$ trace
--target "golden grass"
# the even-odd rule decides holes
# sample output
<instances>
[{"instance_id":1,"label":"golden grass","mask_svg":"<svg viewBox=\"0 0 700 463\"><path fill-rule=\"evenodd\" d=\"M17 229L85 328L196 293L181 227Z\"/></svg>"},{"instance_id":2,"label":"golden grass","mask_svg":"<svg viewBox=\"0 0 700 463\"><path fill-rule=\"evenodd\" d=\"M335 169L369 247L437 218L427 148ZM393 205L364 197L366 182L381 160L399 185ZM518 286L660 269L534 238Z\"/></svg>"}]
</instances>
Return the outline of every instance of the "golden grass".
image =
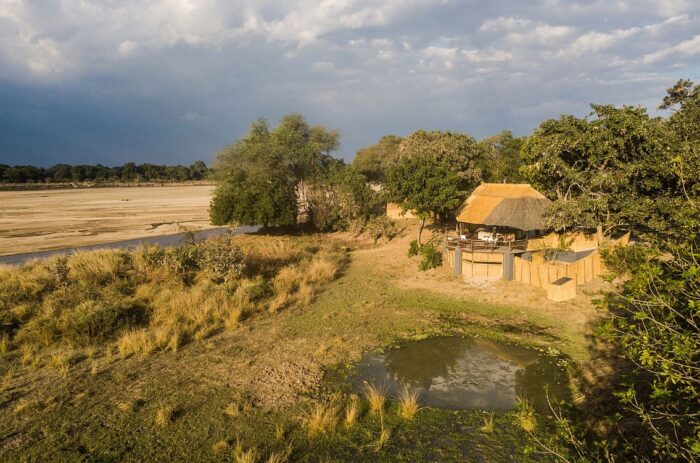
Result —
<instances>
[{"instance_id":1,"label":"golden grass","mask_svg":"<svg viewBox=\"0 0 700 463\"><path fill-rule=\"evenodd\" d=\"M382 428L378 436L373 445L374 452L378 452L385 447L388 442L390 438L391 434L390 430L386 428Z\"/></svg>"},{"instance_id":2,"label":"golden grass","mask_svg":"<svg viewBox=\"0 0 700 463\"><path fill-rule=\"evenodd\" d=\"M321 258L315 258L310 265L306 273L306 280L313 283L328 283L334 279L338 269L338 265L329 259L320 257Z\"/></svg>"},{"instance_id":3,"label":"golden grass","mask_svg":"<svg viewBox=\"0 0 700 463\"><path fill-rule=\"evenodd\" d=\"M493 433L494 429L494 425L493 418L494 420L494 415L495 414L491 413L486 417L484 419L484 423L480 430L482 433L489 434Z\"/></svg>"},{"instance_id":4,"label":"golden grass","mask_svg":"<svg viewBox=\"0 0 700 463\"><path fill-rule=\"evenodd\" d=\"M347 428L349 428L353 426L359 416L360 412L359 398L354 394L350 396L350 401L346 404L344 418L344 423Z\"/></svg>"},{"instance_id":5,"label":"golden grass","mask_svg":"<svg viewBox=\"0 0 700 463\"><path fill-rule=\"evenodd\" d=\"M235 463L255 463L258 457L256 448L252 447L246 450L243 447L240 441L237 439L233 452L233 459Z\"/></svg>"},{"instance_id":6,"label":"golden grass","mask_svg":"<svg viewBox=\"0 0 700 463\"><path fill-rule=\"evenodd\" d=\"M218 454L222 454L227 453L230 451L231 447L230 443L226 440L222 440L213 444L212 449L213 453Z\"/></svg>"},{"instance_id":7,"label":"golden grass","mask_svg":"<svg viewBox=\"0 0 700 463\"><path fill-rule=\"evenodd\" d=\"M12 368L8 369L3 375L1 380L0 378L0 391L5 391L9 390L12 386L13 381L14 377L14 368L10 367Z\"/></svg>"},{"instance_id":8,"label":"golden grass","mask_svg":"<svg viewBox=\"0 0 700 463\"><path fill-rule=\"evenodd\" d=\"M4 333L3 334L0 338L0 356L6 354L10 349L10 337L8 334Z\"/></svg>"},{"instance_id":9,"label":"golden grass","mask_svg":"<svg viewBox=\"0 0 700 463\"><path fill-rule=\"evenodd\" d=\"M241 411L241 408L239 404L235 402L232 402L227 405L224 410L224 414L228 416L234 417L239 415Z\"/></svg>"},{"instance_id":10,"label":"golden grass","mask_svg":"<svg viewBox=\"0 0 700 463\"><path fill-rule=\"evenodd\" d=\"M233 238L221 238L212 244L217 248L162 248L155 246L142 246L133 251L111 250L80 252L66 256L34 261L18 267L0 267L0 307L7 307L8 323L19 328L13 334L3 333L0 338L0 356L18 350L20 364L36 369L46 365L67 376L73 362L59 354L45 354L59 345L79 349L91 362L102 350L108 356L113 352L122 358L162 351L176 352L189 342L203 341L223 330L235 330L249 318L311 303L321 286L334 279L339 267L338 251L315 237L279 237L240 236ZM204 257L195 265L188 261L191 256L241 246L247 268L229 278L215 278ZM93 362L91 372L98 373Z\"/></svg>"},{"instance_id":11,"label":"golden grass","mask_svg":"<svg viewBox=\"0 0 700 463\"><path fill-rule=\"evenodd\" d=\"M266 463L284 463L288 462L292 452L292 448L290 444L285 449L281 450L272 451L268 456Z\"/></svg>"},{"instance_id":12,"label":"golden grass","mask_svg":"<svg viewBox=\"0 0 700 463\"><path fill-rule=\"evenodd\" d=\"M416 389L412 390L406 385L403 386L398 396L399 408L399 416L405 420L412 420L421 408L419 404L419 390Z\"/></svg>"},{"instance_id":13,"label":"golden grass","mask_svg":"<svg viewBox=\"0 0 700 463\"><path fill-rule=\"evenodd\" d=\"M526 432L531 433L536 429L537 425L537 419L533 408L531 404L525 401L520 401L517 411L516 410L515 420L518 426Z\"/></svg>"},{"instance_id":14,"label":"golden grass","mask_svg":"<svg viewBox=\"0 0 700 463\"><path fill-rule=\"evenodd\" d=\"M365 383L362 388L362 392L366 400L368 401L370 410L374 413L382 413L386 403L386 391L384 386L378 386L367 383Z\"/></svg>"},{"instance_id":15,"label":"golden grass","mask_svg":"<svg viewBox=\"0 0 700 463\"><path fill-rule=\"evenodd\" d=\"M123 251L115 250L100 250L96 251L80 251L71 255L67 262L69 276L72 280L84 282L92 284L104 284L113 279L123 264L126 255Z\"/></svg>"},{"instance_id":16,"label":"golden grass","mask_svg":"<svg viewBox=\"0 0 700 463\"><path fill-rule=\"evenodd\" d=\"M167 404L163 404L157 409L155 418L155 422L157 426L164 427L166 426L173 420L175 412L175 408L171 405Z\"/></svg>"},{"instance_id":17,"label":"golden grass","mask_svg":"<svg viewBox=\"0 0 700 463\"><path fill-rule=\"evenodd\" d=\"M319 402L313 405L308 415L304 421L310 435L322 435L333 431L338 423L339 413L339 408L335 401L325 403Z\"/></svg>"}]
</instances>

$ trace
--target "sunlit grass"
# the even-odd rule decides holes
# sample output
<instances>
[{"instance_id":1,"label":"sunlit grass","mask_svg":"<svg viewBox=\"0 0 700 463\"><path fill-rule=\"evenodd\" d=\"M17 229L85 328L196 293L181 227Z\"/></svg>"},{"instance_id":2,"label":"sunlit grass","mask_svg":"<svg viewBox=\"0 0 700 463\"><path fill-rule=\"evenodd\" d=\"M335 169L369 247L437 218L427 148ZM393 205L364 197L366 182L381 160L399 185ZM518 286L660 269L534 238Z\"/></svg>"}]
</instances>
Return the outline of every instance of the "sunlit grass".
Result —
<instances>
[{"instance_id":1,"label":"sunlit grass","mask_svg":"<svg viewBox=\"0 0 700 463\"><path fill-rule=\"evenodd\" d=\"M398 396L399 408L399 416L406 420L412 420L421 408L419 404L419 398L420 392L416 389L411 390L407 385L404 384Z\"/></svg>"},{"instance_id":2,"label":"sunlit grass","mask_svg":"<svg viewBox=\"0 0 700 463\"><path fill-rule=\"evenodd\" d=\"M175 413L175 407L169 404L164 404L159 406L156 412L155 421L156 425L160 427L164 427L168 425L173 420Z\"/></svg>"},{"instance_id":3,"label":"sunlit grass","mask_svg":"<svg viewBox=\"0 0 700 463\"><path fill-rule=\"evenodd\" d=\"M359 416L360 410L359 398L353 394L350 398L349 402L346 404L344 418L344 422L345 426L349 428L354 425Z\"/></svg>"},{"instance_id":4,"label":"sunlit grass","mask_svg":"<svg viewBox=\"0 0 700 463\"><path fill-rule=\"evenodd\" d=\"M363 395L369 404L370 411L374 413L381 413L385 407L386 401L386 391L384 386L379 386L367 383L365 383L362 388Z\"/></svg>"},{"instance_id":5,"label":"sunlit grass","mask_svg":"<svg viewBox=\"0 0 700 463\"><path fill-rule=\"evenodd\" d=\"M319 402L315 403L312 407L304 421L310 435L314 436L329 433L333 431L338 423L339 415L339 408L335 401L332 401L327 403Z\"/></svg>"}]
</instances>

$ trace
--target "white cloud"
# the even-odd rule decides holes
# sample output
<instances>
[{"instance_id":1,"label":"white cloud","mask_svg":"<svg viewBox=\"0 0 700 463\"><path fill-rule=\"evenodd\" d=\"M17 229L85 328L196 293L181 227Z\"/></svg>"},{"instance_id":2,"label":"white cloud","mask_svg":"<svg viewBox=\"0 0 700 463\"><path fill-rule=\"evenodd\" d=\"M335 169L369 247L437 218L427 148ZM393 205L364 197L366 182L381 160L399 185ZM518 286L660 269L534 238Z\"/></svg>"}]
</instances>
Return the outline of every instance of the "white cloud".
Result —
<instances>
[{"instance_id":1,"label":"white cloud","mask_svg":"<svg viewBox=\"0 0 700 463\"><path fill-rule=\"evenodd\" d=\"M482 31L510 31L527 27L531 25L533 22L527 19L511 17L499 17L497 18L490 18L483 22L479 29Z\"/></svg>"},{"instance_id":2,"label":"white cloud","mask_svg":"<svg viewBox=\"0 0 700 463\"><path fill-rule=\"evenodd\" d=\"M649 53L643 56L642 61L644 64L649 65L659 62L671 56L675 56L688 57L698 55L700 54L700 33L691 39L683 41L677 44L652 53Z\"/></svg>"}]
</instances>

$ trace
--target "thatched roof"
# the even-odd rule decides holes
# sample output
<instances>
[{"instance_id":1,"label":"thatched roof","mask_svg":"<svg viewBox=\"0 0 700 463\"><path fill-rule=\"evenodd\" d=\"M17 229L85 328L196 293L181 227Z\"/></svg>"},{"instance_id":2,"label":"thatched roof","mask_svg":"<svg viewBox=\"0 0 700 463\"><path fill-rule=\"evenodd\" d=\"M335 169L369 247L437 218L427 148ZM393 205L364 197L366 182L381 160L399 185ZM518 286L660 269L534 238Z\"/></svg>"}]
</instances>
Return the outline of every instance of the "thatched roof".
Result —
<instances>
[{"instance_id":1,"label":"thatched roof","mask_svg":"<svg viewBox=\"0 0 700 463\"><path fill-rule=\"evenodd\" d=\"M456 216L458 222L515 228L522 230L542 230L547 228L544 222L544 216L545 208L550 204L550 200L527 184L506 184L484 183L475 189L471 196L467 198L457 211Z\"/></svg>"}]
</instances>

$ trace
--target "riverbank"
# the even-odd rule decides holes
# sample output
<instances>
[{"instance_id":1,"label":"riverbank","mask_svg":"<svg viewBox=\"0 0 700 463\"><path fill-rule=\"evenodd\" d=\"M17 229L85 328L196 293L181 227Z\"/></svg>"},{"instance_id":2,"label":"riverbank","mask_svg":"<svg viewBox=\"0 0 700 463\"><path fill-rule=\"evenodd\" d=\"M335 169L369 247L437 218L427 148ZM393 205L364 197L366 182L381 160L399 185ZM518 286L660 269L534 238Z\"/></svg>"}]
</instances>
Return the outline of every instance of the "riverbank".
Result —
<instances>
[{"instance_id":1,"label":"riverbank","mask_svg":"<svg viewBox=\"0 0 700 463\"><path fill-rule=\"evenodd\" d=\"M257 449L258 461L265 461L271 453L291 451L290 461L538 461L554 461L547 455L533 452L528 432L521 427L522 416L519 411L494 412L424 409L410 422L401 418L393 397L381 421L367 409L365 401L354 425L343 425L342 411L333 427L319 435L309 431L309 420L316 406L329 406L339 392L323 376L347 369L366 353L404 340L451 334L493 338L556 351L576 364L587 362L587 337L597 314L586 293L567 304L547 303L544 291L523 291L523 285L507 289L499 285L462 286L444 268L420 274L405 253L414 230L393 241L377 245L346 235L321 235L321 240L351 249L348 266L309 303L243 321L237 330L216 333L176 350L122 358L98 353L70 365L63 373L54 369L10 368L4 361L0 365L5 378L0 399L0 459L12 461L40 458L51 460L83 458L140 461L156 458L172 461L230 461L238 443L243 450ZM244 250L252 245L273 253L281 245L277 237L259 234L232 238ZM544 439L553 431L542 416L533 431ZM380 449L375 446L383 427L391 434ZM336 400L345 407L347 395Z\"/></svg>"},{"instance_id":2,"label":"riverbank","mask_svg":"<svg viewBox=\"0 0 700 463\"><path fill-rule=\"evenodd\" d=\"M194 185L190 186L167 186L155 188L140 188L136 187L39 191L10 191L0 192L0 255L7 255L89 245L177 233L186 230L202 230L214 227L209 222L208 208L213 185Z\"/></svg>"}]
</instances>

